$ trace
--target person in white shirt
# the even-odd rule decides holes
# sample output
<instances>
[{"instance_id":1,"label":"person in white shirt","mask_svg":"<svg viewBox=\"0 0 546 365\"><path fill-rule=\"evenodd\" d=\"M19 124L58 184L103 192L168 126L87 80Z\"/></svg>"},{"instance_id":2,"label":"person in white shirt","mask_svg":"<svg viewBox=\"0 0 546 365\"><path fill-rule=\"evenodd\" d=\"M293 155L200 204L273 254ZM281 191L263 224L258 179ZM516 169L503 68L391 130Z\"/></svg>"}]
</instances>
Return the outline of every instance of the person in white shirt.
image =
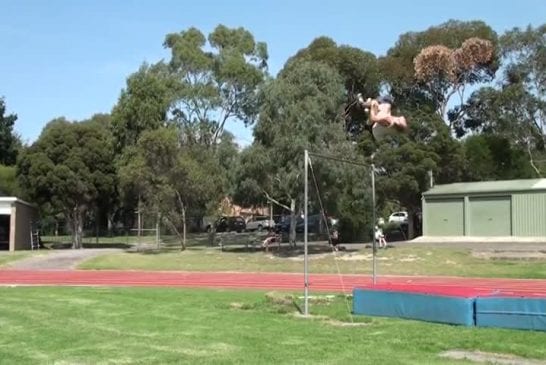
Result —
<instances>
[{"instance_id":1,"label":"person in white shirt","mask_svg":"<svg viewBox=\"0 0 546 365\"><path fill-rule=\"evenodd\" d=\"M375 226L375 238L377 243L378 241L378 247L381 248L385 248L387 247L387 243L382 228Z\"/></svg>"}]
</instances>

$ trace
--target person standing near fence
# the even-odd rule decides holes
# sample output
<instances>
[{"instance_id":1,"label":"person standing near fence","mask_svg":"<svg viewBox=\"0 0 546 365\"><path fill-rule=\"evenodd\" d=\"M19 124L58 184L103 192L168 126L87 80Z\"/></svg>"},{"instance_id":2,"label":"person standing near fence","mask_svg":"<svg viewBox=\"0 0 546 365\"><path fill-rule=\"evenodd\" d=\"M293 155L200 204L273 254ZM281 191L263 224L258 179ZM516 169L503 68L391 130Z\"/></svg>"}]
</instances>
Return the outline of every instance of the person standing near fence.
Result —
<instances>
[{"instance_id":1,"label":"person standing near fence","mask_svg":"<svg viewBox=\"0 0 546 365\"><path fill-rule=\"evenodd\" d=\"M339 250L338 246L339 242L339 233L337 227L333 226L332 229L330 236L330 242L335 252Z\"/></svg>"},{"instance_id":2,"label":"person standing near fence","mask_svg":"<svg viewBox=\"0 0 546 365\"><path fill-rule=\"evenodd\" d=\"M381 248L386 248L387 246L387 242L385 238L385 236L382 229L378 226L375 226L375 239L377 243L378 241L378 247Z\"/></svg>"}]
</instances>

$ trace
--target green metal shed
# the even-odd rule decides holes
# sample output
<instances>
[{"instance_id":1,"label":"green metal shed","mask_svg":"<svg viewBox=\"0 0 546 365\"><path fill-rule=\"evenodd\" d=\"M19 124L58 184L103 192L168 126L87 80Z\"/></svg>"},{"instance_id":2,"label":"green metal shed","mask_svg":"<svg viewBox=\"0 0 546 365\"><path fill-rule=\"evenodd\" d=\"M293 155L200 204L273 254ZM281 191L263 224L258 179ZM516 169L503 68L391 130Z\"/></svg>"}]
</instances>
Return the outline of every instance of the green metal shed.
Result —
<instances>
[{"instance_id":1,"label":"green metal shed","mask_svg":"<svg viewBox=\"0 0 546 365\"><path fill-rule=\"evenodd\" d=\"M476 237L491 236L503 237L510 236L533 237L546 237L546 179L527 179L523 180L514 180L458 183L435 186L423 194L422 201L423 223L423 235L428 236L472 236Z\"/></svg>"}]
</instances>

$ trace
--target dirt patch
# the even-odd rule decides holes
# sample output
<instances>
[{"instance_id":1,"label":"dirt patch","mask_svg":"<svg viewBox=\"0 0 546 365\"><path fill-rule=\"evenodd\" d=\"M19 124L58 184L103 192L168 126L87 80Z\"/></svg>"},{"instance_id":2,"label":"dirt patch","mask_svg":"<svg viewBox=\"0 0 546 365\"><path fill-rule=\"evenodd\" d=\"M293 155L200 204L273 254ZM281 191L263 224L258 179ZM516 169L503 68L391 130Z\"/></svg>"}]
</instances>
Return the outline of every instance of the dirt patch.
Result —
<instances>
[{"instance_id":1,"label":"dirt patch","mask_svg":"<svg viewBox=\"0 0 546 365\"><path fill-rule=\"evenodd\" d=\"M256 304L248 303L233 302L229 304L229 308L233 310L241 310L243 311L252 310L256 308Z\"/></svg>"},{"instance_id":2,"label":"dirt patch","mask_svg":"<svg viewBox=\"0 0 546 365\"><path fill-rule=\"evenodd\" d=\"M440 357L458 360L464 360L479 363L497 364L506 365L546 365L546 361L542 360L528 359L509 354L490 353L478 351L450 350L439 354Z\"/></svg>"},{"instance_id":3,"label":"dirt patch","mask_svg":"<svg viewBox=\"0 0 546 365\"><path fill-rule=\"evenodd\" d=\"M243 309L245 305L244 303L237 302L233 302L229 304L229 307L232 309Z\"/></svg>"},{"instance_id":4,"label":"dirt patch","mask_svg":"<svg viewBox=\"0 0 546 365\"><path fill-rule=\"evenodd\" d=\"M324 315L313 315L311 314L305 315L299 312L293 312L293 316L297 318L307 319L321 321L326 324L337 327L363 327L371 325L371 322L349 322L337 320Z\"/></svg>"},{"instance_id":5,"label":"dirt patch","mask_svg":"<svg viewBox=\"0 0 546 365\"><path fill-rule=\"evenodd\" d=\"M402 262L412 262L420 260L423 260L419 257L414 255L409 255L406 257L400 258L399 261Z\"/></svg>"},{"instance_id":6,"label":"dirt patch","mask_svg":"<svg viewBox=\"0 0 546 365\"><path fill-rule=\"evenodd\" d=\"M308 259L311 260L318 260L330 257L332 256L332 253L325 253L323 254L318 254L308 255ZM300 255L289 257L286 259L293 261L304 261L304 254L300 254ZM271 255L275 258L277 257L275 256Z\"/></svg>"},{"instance_id":7,"label":"dirt patch","mask_svg":"<svg viewBox=\"0 0 546 365\"><path fill-rule=\"evenodd\" d=\"M325 323L329 323L327 324L337 327L363 327L368 326L372 323L366 322L345 322L337 320L329 320Z\"/></svg>"},{"instance_id":8,"label":"dirt patch","mask_svg":"<svg viewBox=\"0 0 546 365\"><path fill-rule=\"evenodd\" d=\"M298 311L294 312L293 311L292 315L297 318L307 319L314 320L323 320L325 321L331 319L327 316L323 315L316 315L310 314L306 315Z\"/></svg>"},{"instance_id":9,"label":"dirt patch","mask_svg":"<svg viewBox=\"0 0 546 365\"><path fill-rule=\"evenodd\" d=\"M344 255L340 255L336 256L336 260L347 261L372 261L373 259L373 254L342 254ZM386 261L391 260L390 258L382 256L376 256L376 260L382 261Z\"/></svg>"},{"instance_id":10,"label":"dirt patch","mask_svg":"<svg viewBox=\"0 0 546 365\"><path fill-rule=\"evenodd\" d=\"M47 254L30 257L26 259L22 259L9 264L5 267L8 269L27 270L73 270L81 263L87 260L98 256L123 251L120 249L78 249L74 250L70 249L64 250L53 250L47 251Z\"/></svg>"},{"instance_id":11,"label":"dirt patch","mask_svg":"<svg viewBox=\"0 0 546 365\"><path fill-rule=\"evenodd\" d=\"M276 292L272 291L274 292L267 292L265 295L267 302L278 305L288 306L293 305L294 301L294 297L291 295L283 293Z\"/></svg>"},{"instance_id":12,"label":"dirt patch","mask_svg":"<svg viewBox=\"0 0 546 365\"><path fill-rule=\"evenodd\" d=\"M349 254L347 255L340 255L336 257L336 259L344 261L370 261L374 258L372 254Z\"/></svg>"}]
</instances>

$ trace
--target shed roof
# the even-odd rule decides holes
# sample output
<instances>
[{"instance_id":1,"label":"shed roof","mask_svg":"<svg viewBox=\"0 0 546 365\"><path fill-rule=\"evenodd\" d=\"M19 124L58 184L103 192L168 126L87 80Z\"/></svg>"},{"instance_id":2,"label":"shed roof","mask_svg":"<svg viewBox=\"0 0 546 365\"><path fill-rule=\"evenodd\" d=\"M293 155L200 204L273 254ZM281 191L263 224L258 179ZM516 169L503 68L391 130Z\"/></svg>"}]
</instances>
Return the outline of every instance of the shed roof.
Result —
<instances>
[{"instance_id":1,"label":"shed roof","mask_svg":"<svg viewBox=\"0 0 546 365\"><path fill-rule=\"evenodd\" d=\"M546 179L522 179L518 180L507 180L493 181L475 182L453 183L454 184L437 185L422 194L425 196L438 195L462 195L470 193L485 193L508 192L535 191L546 191Z\"/></svg>"},{"instance_id":2,"label":"shed roof","mask_svg":"<svg viewBox=\"0 0 546 365\"><path fill-rule=\"evenodd\" d=\"M15 197L12 197L0 196L0 204L3 203L9 203L10 205L17 202L31 207L36 207L32 204L22 200Z\"/></svg>"}]
</instances>

